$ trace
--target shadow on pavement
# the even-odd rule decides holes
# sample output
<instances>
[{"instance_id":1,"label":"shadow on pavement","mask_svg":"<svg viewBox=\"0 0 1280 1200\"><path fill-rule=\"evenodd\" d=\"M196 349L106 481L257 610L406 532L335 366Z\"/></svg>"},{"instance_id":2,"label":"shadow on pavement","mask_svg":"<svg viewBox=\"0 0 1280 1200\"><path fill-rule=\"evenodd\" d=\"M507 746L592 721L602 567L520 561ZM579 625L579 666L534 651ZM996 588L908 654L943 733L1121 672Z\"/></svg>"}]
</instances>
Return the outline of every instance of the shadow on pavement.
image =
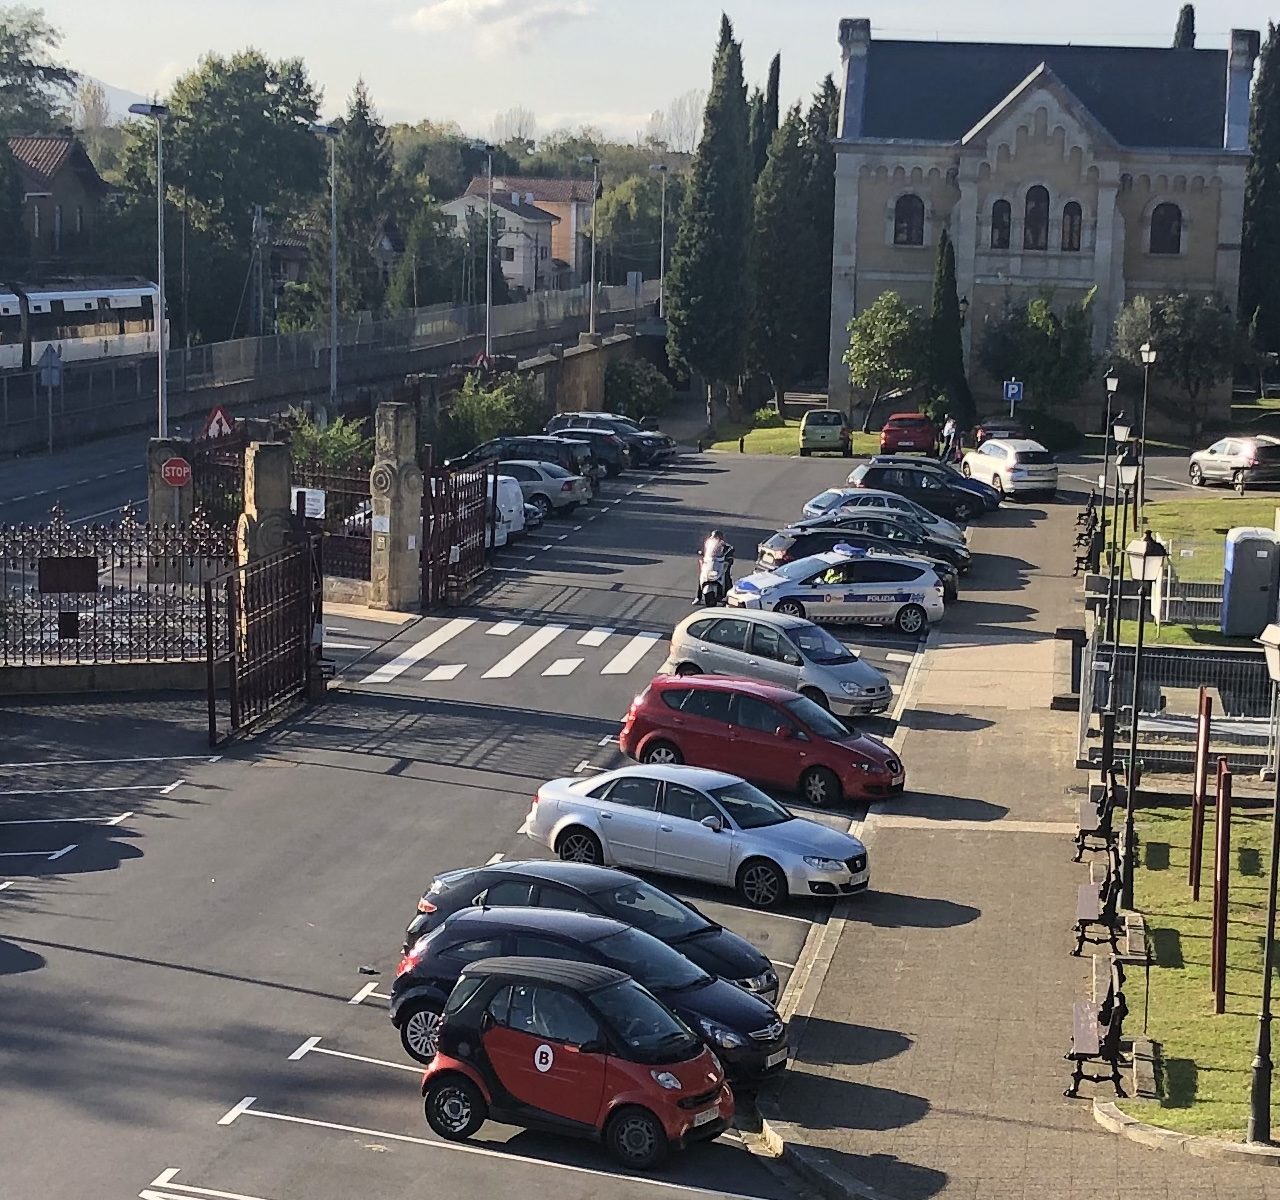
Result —
<instances>
[{"instance_id":1,"label":"shadow on pavement","mask_svg":"<svg viewBox=\"0 0 1280 1200\"><path fill-rule=\"evenodd\" d=\"M931 730L961 732L974 732L992 726L993 722L987 719L969 715L911 708L904 712L899 720L899 725L914 730Z\"/></svg>"},{"instance_id":2,"label":"shadow on pavement","mask_svg":"<svg viewBox=\"0 0 1280 1200\"><path fill-rule=\"evenodd\" d=\"M803 1058L806 1063L822 1064L865 1065L895 1057L911 1047L911 1038L896 1030L832 1021L813 1015L806 1021L803 1034Z\"/></svg>"},{"instance_id":3,"label":"shadow on pavement","mask_svg":"<svg viewBox=\"0 0 1280 1200\"><path fill-rule=\"evenodd\" d=\"M935 793L908 791L888 802L882 810L885 816L909 816L941 822L956 820L990 822L996 822L1007 816L1010 810L1006 807L977 798Z\"/></svg>"},{"instance_id":4,"label":"shadow on pavement","mask_svg":"<svg viewBox=\"0 0 1280 1200\"><path fill-rule=\"evenodd\" d=\"M40 969L47 962L43 956L6 940L0 939L0 976L13 975Z\"/></svg>"},{"instance_id":5,"label":"shadow on pavement","mask_svg":"<svg viewBox=\"0 0 1280 1200\"><path fill-rule=\"evenodd\" d=\"M980 916L980 910L972 906L938 898L919 897L884 891L869 891L854 908L848 922L887 928L950 928L971 923Z\"/></svg>"},{"instance_id":6,"label":"shadow on pavement","mask_svg":"<svg viewBox=\"0 0 1280 1200\"><path fill-rule=\"evenodd\" d=\"M930 1110L930 1102L924 1097L795 1068L783 1092L780 1103L786 1119L805 1129L837 1129L887 1131L913 1124L923 1119Z\"/></svg>"}]
</instances>

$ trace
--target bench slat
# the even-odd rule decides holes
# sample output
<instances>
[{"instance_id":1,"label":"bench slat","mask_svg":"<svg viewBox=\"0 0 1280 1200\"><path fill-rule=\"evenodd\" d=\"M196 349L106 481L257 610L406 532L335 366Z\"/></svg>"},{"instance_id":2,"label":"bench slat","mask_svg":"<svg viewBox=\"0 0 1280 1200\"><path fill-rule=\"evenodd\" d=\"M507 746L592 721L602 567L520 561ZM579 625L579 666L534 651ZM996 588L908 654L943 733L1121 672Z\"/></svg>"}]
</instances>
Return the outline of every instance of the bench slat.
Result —
<instances>
[{"instance_id":1,"label":"bench slat","mask_svg":"<svg viewBox=\"0 0 1280 1200\"><path fill-rule=\"evenodd\" d=\"M1095 1011L1090 1001L1078 1001L1073 1004L1072 1056L1095 1057L1100 1053L1099 1028Z\"/></svg>"}]
</instances>

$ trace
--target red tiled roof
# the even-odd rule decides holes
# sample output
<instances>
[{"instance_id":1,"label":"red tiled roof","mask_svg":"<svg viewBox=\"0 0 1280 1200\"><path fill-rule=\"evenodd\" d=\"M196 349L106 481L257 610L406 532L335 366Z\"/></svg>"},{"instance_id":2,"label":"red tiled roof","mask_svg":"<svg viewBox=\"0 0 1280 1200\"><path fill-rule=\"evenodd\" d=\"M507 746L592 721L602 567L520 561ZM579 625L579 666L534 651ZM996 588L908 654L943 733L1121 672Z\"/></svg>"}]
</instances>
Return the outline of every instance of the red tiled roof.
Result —
<instances>
[{"instance_id":1,"label":"red tiled roof","mask_svg":"<svg viewBox=\"0 0 1280 1200\"><path fill-rule=\"evenodd\" d=\"M503 176L494 175L493 182L495 195L500 192L509 193L519 191L521 195L532 194L535 205L543 203L569 203L573 202L590 203L592 199L592 179L561 179L507 175ZM487 180L485 176L475 176L467 187L467 195L483 195L487 189Z\"/></svg>"},{"instance_id":2,"label":"red tiled roof","mask_svg":"<svg viewBox=\"0 0 1280 1200\"><path fill-rule=\"evenodd\" d=\"M42 187L49 187L58 173L68 166L80 175L85 189L103 192L108 190L77 138L65 135L26 135L12 137L7 140L8 147L18 165Z\"/></svg>"}]
</instances>

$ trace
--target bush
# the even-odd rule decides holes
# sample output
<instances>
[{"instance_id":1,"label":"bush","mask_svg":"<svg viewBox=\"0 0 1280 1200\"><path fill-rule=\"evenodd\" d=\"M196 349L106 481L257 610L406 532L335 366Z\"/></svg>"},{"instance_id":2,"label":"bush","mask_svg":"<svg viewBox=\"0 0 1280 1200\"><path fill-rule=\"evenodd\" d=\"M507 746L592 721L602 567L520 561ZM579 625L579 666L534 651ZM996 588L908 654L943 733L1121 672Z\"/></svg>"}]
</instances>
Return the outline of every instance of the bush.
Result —
<instances>
[{"instance_id":1,"label":"bush","mask_svg":"<svg viewBox=\"0 0 1280 1200\"><path fill-rule=\"evenodd\" d=\"M319 466L344 469L372 467L373 459L373 439L363 436L363 422L339 416L322 429L298 409L292 407L283 422L289 433L292 455L295 461Z\"/></svg>"},{"instance_id":2,"label":"bush","mask_svg":"<svg viewBox=\"0 0 1280 1200\"><path fill-rule=\"evenodd\" d=\"M781 412L769 405L756 410L752 418L752 423L755 428L776 428L785 426L785 420Z\"/></svg>"},{"instance_id":3,"label":"bush","mask_svg":"<svg viewBox=\"0 0 1280 1200\"><path fill-rule=\"evenodd\" d=\"M1064 451L1076 448L1083 440L1082 435L1075 425L1061 418L1039 410L1027 408L1018 411L1017 417L1028 430L1030 436L1051 451Z\"/></svg>"},{"instance_id":4,"label":"bush","mask_svg":"<svg viewBox=\"0 0 1280 1200\"><path fill-rule=\"evenodd\" d=\"M531 376L509 373L486 379L476 372L467 376L460 391L452 398L435 431L435 453L438 461L458 455L497 436L539 433L554 412L540 383Z\"/></svg>"},{"instance_id":5,"label":"bush","mask_svg":"<svg viewBox=\"0 0 1280 1200\"><path fill-rule=\"evenodd\" d=\"M664 374L648 361L614 361L606 368L604 384L605 409L639 421L645 417L660 417L668 410L674 400L674 390Z\"/></svg>"}]
</instances>

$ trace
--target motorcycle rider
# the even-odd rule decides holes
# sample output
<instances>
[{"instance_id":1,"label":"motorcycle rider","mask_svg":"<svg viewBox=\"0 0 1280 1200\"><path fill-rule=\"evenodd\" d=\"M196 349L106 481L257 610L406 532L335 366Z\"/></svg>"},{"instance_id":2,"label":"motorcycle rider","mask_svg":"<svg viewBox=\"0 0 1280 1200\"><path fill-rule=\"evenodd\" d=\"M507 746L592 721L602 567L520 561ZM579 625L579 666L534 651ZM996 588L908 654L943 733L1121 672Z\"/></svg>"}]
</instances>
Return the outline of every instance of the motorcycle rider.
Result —
<instances>
[{"instance_id":1,"label":"motorcycle rider","mask_svg":"<svg viewBox=\"0 0 1280 1200\"><path fill-rule=\"evenodd\" d=\"M701 604L701 566L716 558L721 558L724 562L724 590L726 594L732 586L732 568L734 556L734 547L725 540L721 531L714 529L698 550L698 555L700 566L694 600L694 605Z\"/></svg>"}]
</instances>

